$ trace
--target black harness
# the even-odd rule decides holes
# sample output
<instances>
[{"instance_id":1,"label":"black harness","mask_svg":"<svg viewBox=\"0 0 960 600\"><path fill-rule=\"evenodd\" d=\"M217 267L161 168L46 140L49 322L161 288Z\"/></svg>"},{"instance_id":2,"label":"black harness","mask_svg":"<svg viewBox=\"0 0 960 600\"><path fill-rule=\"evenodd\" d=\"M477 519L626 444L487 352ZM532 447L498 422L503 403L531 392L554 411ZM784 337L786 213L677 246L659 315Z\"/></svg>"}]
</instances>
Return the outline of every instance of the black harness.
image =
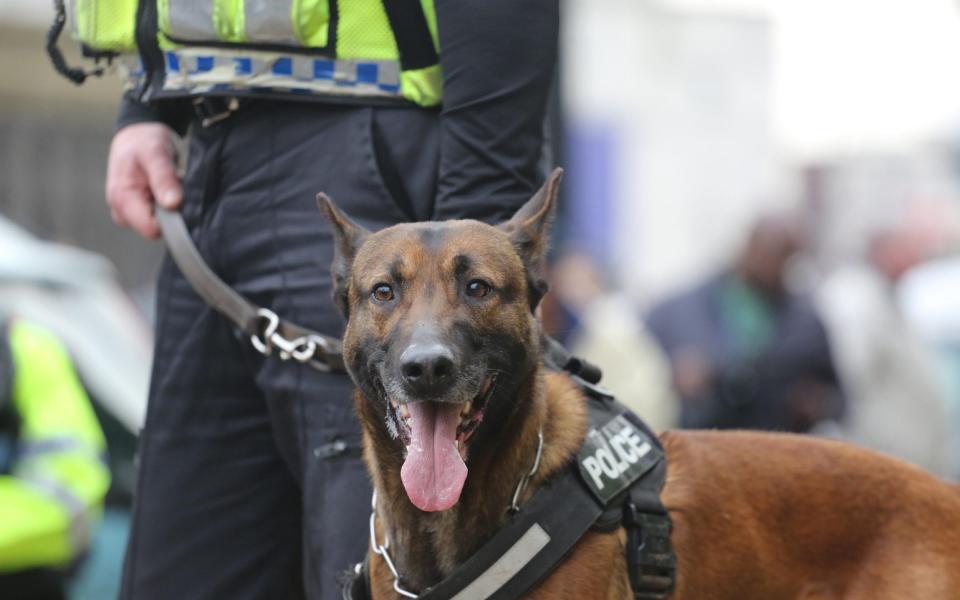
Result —
<instances>
[{"instance_id":1,"label":"black harness","mask_svg":"<svg viewBox=\"0 0 960 600\"><path fill-rule=\"evenodd\" d=\"M444 580L419 594L420 600L504 600L520 598L548 576L569 553L578 540L589 531L612 531L622 526L627 532L626 559L630 582L636 600L658 600L667 598L674 588L676 563L670 539L671 525L669 514L660 501L660 492L665 481L667 465L663 449L657 437L639 417L593 384L574 374L573 378L584 390L588 404L590 428L576 459L546 482L494 536ZM343 583L343 600L367 600L371 599L368 566L364 560Z\"/></svg>"}]
</instances>

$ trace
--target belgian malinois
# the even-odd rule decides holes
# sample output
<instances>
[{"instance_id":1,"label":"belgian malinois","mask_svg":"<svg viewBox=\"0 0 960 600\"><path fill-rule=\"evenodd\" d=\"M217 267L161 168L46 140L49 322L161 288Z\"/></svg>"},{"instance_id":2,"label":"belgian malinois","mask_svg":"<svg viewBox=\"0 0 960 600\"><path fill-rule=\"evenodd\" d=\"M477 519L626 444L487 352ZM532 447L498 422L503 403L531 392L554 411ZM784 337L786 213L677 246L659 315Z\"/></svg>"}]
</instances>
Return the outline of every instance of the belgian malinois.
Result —
<instances>
[{"instance_id":1,"label":"belgian malinois","mask_svg":"<svg viewBox=\"0 0 960 600\"><path fill-rule=\"evenodd\" d=\"M319 203L335 232L334 299L348 321L344 341L344 359L357 386L355 406L363 427L365 459L378 494L376 535L390 538L390 551L405 588L419 592L440 581L505 523L512 492L534 459L541 427L544 439L542 459L524 499L575 455L586 433L585 402L579 387L564 375L545 371L541 363L541 330L534 311L545 291L544 254L560 176L558 169L539 192L507 222L497 227L470 220L397 225L372 234L355 224L322 194ZM960 599L960 489L906 464L850 445L793 435L678 431L661 434L669 462L662 498L671 515L678 570L673 598L702 600L853 599L857 600ZM528 597L542 599L632 598L624 556L623 530L610 533L588 533L553 573ZM380 555L368 555L372 593L377 600L399 597L393 589L394 579Z\"/></svg>"}]
</instances>

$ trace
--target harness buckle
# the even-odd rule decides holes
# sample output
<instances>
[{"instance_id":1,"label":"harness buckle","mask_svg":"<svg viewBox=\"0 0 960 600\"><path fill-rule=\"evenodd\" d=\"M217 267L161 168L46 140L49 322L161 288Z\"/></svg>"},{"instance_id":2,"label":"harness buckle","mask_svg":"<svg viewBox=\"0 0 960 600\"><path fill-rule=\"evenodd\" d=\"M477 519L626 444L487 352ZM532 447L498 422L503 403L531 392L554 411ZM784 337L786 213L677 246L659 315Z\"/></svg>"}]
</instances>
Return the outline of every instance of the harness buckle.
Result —
<instances>
[{"instance_id":1,"label":"harness buckle","mask_svg":"<svg viewBox=\"0 0 960 600\"><path fill-rule=\"evenodd\" d=\"M207 128L229 118L235 111L239 109L239 100L235 97L226 98L216 97L198 97L193 100L193 104L195 112L201 123L202 127Z\"/></svg>"},{"instance_id":2,"label":"harness buckle","mask_svg":"<svg viewBox=\"0 0 960 600\"><path fill-rule=\"evenodd\" d=\"M641 511L629 496L623 505L623 517L622 522L627 534L626 555L629 576L635 600L664 600L673 590L675 579L676 561L670 541L671 524L668 515Z\"/></svg>"}]
</instances>

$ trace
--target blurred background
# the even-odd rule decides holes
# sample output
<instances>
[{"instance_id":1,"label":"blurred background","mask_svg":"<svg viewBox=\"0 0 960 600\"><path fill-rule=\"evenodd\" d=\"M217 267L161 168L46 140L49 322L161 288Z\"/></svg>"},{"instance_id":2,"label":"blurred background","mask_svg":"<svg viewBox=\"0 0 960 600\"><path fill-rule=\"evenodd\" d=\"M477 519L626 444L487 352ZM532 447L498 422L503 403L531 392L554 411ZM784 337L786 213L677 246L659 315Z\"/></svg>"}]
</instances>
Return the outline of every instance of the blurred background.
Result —
<instances>
[{"instance_id":1,"label":"blurred background","mask_svg":"<svg viewBox=\"0 0 960 600\"><path fill-rule=\"evenodd\" d=\"M810 433L846 439L901 457L951 479L960 478L960 77L960 7L952 0L806 0L563 0L562 62L554 134L557 161L567 169L553 259L553 290L542 310L545 323L554 335L605 369L604 383L657 427L749 427ZM109 438L114 481L98 543L73 586L74 599L114 597L133 486L133 448L144 410L149 364L152 285L163 249L111 224L102 187L121 83L112 78L90 80L79 89L54 73L42 48L53 7L28 0L5 0L0 5L0 306L44 324L59 335L73 355Z\"/></svg>"}]
</instances>

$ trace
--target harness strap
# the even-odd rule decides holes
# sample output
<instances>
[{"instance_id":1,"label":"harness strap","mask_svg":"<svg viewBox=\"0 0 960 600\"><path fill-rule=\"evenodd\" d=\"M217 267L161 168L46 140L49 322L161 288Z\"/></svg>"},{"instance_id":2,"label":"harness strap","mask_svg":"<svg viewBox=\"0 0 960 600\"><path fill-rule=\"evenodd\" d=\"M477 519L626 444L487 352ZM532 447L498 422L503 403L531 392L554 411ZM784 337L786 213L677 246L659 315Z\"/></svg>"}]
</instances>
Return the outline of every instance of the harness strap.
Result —
<instances>
[{"instance_id":1,"label":"harness strap","mask_svg":"<svg viewBox=\"0 0 960 600\"><path fill-rule=\"evenodd\" d=\"M583 488L575 473L556 477L542 486L505 527L500 530L475 554L464 563L449 577L420 595L421 600L453 599L458 600L503 600L520 598L553 571L578 541L590 528L603 509ZM563 502L556 502L556 498L564 498Z\"/></svg>"},{"instance_id":2,"label":"harness strap","mask_svg":"<svg viewBox=\"0 0 960 600\"><path fill-rule=\"evenodd\" d=\"M420 69L438 64L439 60L420 0L381 0L397 45L402 69L407 70Z\"/></svg>"},{"instance_id":3,"label":"harness strap","mask_svg":"<svg viewBox=\"0 0 960 600\"><path fill-rule=\"evenodd\" d=\"M672 524L668 513L662 504L659 493L666 476L666 461L660 461L646 481L658 482L657 490L642 481L632 488L623 506L623 516L622 523L627 533L626 555L627 569L636 600L663 600L668 598L674 587L676 578L676 559L670 539Z\"/></svg>"},{"instance_id":4,"label":"harness strap","mask_svg":"<svg viewBox=\"0 0 960 600\"><path fill-rule=\"evenodd\" d=\"M321 334L280 318L270 310L256 305L239 294L219 278L204 261L196 247L179 212L169 211L157 205L156 216L169 252L185 277L200 296L212 307L231 320L238 328L247 333L254 348L266 356L276 348L281 359L286 360L291 358L325 372L345 372L340 340Z\"/></svg>"}]
</instances>

